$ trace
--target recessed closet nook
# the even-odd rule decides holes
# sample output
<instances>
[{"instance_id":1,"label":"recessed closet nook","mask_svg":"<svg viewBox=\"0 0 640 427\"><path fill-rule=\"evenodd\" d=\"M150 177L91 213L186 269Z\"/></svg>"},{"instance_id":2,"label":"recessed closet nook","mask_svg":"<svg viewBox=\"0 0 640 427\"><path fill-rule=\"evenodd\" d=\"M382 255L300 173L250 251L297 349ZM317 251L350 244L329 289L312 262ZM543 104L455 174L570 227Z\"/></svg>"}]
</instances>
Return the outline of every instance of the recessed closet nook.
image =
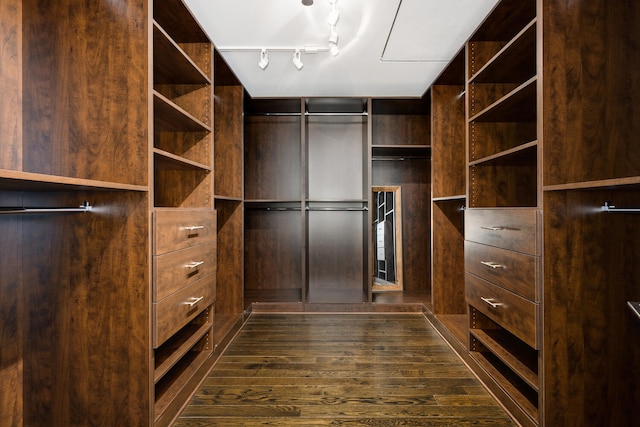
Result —
<instances>
[{"instance_id":1,"label":"recessed closet nook","mask_svg":"<svg viewBox=\"0 0 640 427\"><path fill-rule=\"evenodd\" d=\"M637 426L640 397L640 129L640 3L634 0L502 0L430 88L419 99L251 99L180 0L54 1L0 0L0 426L169 426L251 312L422 312L518 423L524 426ZM400 187L402 224L402 291L373 292L375 238L372 187Z\"/></svg>"}]
</instances>

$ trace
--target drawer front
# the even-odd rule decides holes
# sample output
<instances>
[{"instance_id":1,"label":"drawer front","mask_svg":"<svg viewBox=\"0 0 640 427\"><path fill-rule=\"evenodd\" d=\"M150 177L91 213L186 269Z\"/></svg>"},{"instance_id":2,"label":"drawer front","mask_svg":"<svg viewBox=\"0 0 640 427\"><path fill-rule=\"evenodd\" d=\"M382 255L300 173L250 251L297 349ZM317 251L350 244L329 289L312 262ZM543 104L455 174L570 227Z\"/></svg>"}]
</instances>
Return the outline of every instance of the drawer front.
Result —
<instances>
[{"instance_id":1,"label":"drawer front","mask_svg":"<svg viewBox=\"0 0 640 427\"><path fill-rule=\"evenodd\" d=\"M211 304L215 298L216 287L215 280L215 274L211 274L162 300L153 304L154 344L154 348L158 347L185 325L194 318L205 308Z\"/></svg>"},{"instance_id":2,"label":"drawer front","mask_svg":"<svg viewBox=\"0 0 640 427\"><path fill-rule=\"evenodd\" d=\"M216 271L216 242L209 243L160 255L154 257L154 301L158 301L194 282Z\"/></svg>"},{"instance_id":3,"label":"drawer front","mask_svg":"<svg viewBox=\"0 0 640 427\"><path fill-rule=\"evenodd\" d=\"M198 245L204 243L215 241L217 233L216 218L216 211L178 210L159 210L154 213L154 254L159 255L168 252Z\"/></svg>"},{"instance_id":4,"label":"drawer front","mask_svg":"<svg viewBox=\"0 0 640 427\"><path fill-rule=\"evenodd\" d=\"M536 285L539 279L538 275L540 270L539 265L540 261L539 257L467 241L464 248L465 260L465 270L469 272L532 301L537 301Z\"/></svg>"},{"instance_id":5,"label":"drawer front","mask_svg":"<svg viewBox=\"0 0 640 427\"><path fill-rule=\"evenodd\" d=\"M467 240L534 255L540 255L538 244L537 225L538 209L466 209L465 214L465 239Z\"/></svg>"},{"instance_id":6,"label":"drawer front","mask_svg":"<svg viewBox=\"0 0 640 427\"><path fill-rule=\"evenodd\" d=\"M467 272L465 276L466 294L467 303L473 306L488 317L535 349L539 349L537 335L538 305L515 294L492 284Z\"/></svg>"}]
</instances>

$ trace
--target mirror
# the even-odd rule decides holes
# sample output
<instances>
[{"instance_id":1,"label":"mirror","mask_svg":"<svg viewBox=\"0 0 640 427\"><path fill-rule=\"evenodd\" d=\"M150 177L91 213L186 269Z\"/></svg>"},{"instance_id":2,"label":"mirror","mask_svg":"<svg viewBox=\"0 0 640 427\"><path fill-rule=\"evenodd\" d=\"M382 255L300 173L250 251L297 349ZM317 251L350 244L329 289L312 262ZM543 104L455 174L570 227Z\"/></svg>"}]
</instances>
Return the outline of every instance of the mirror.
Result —
<instances>
[{"instance_id":1,"label":"mirror","mask_svg":"<svg viewBox=\"0 0 640 427\"><path fill-rule=\"evenodd\" d=\"M373 240L374 271L373 292L402 290L402 236L401 213L401 190L399 186L385 186L383 187L372 187L373 199L373 228L372 232Z\"/></svg>"}]
</instances>

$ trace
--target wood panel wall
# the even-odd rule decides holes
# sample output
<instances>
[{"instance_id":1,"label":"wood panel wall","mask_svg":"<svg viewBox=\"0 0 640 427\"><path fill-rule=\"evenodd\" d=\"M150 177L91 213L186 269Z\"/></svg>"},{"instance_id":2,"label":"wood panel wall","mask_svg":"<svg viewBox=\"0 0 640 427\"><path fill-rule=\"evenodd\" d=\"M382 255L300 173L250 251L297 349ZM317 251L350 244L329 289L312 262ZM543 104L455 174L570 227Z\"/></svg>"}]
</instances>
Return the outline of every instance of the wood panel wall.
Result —
<instances>
[{"instance_id":1,"label":"wood panel wall","mask_svg":"<svg viewBox=\"0 0 640 427\"><path fill-rule=\"evenodd\" d=\"M401 187L402 202L403 275L404 291L420 293L431 290L431 258L430 241L431 227L430 222L431 200L431 176L430 161L426 159L417 160L374 160L372 166L372 186L384 186L397 185Z\"/></svg>"},{"instance_id":2,"label":"wood panel wall","mask_svg":"<svg viewBox=\"0 0 640 427\"><path fill-rule=\"evenodd\" d=\"M0 104L0 160L0 169L21 170L22 166L22 40L21 34L22 2L18 0L8 0L0 2L0 60Z\"/></svg>"}]
</instances>

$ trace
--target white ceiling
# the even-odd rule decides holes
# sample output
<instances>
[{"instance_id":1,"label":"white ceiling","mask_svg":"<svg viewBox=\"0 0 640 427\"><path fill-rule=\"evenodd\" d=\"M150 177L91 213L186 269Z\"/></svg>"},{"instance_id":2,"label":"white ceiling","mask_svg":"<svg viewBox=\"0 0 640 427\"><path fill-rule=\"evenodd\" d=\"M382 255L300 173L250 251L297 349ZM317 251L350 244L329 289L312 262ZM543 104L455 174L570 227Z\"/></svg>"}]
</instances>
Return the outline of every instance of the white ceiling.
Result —
<instances>
[{"instance_id":1,"label":"white ceiling","mask_svg":"<svg viewBox=\"0 0 640 427\"><path fill-rule=\"evenodd\" d=\"M334 57L329 52L301 53L303 68L299 71L292 63L293 49L309 47L327 49L330 29L327 19L332 9L331 0L315 0L312 6L304 6L300 0L184 0L238 78L251 96L256 98L307 97L421 97L499 0L334 0L340 16L335 28L339 35L338 46L341 54ZM269 64L263 71L258 65L261 48L268 50Z\"/></svg>"}]
</instances>

